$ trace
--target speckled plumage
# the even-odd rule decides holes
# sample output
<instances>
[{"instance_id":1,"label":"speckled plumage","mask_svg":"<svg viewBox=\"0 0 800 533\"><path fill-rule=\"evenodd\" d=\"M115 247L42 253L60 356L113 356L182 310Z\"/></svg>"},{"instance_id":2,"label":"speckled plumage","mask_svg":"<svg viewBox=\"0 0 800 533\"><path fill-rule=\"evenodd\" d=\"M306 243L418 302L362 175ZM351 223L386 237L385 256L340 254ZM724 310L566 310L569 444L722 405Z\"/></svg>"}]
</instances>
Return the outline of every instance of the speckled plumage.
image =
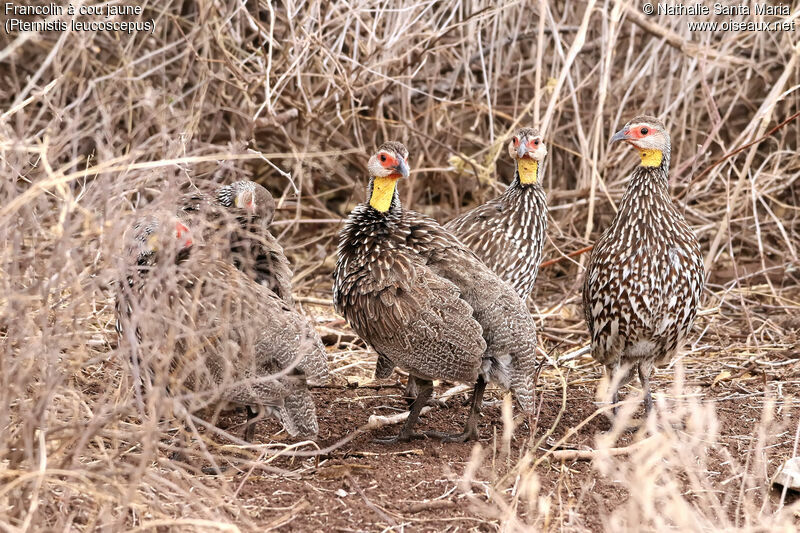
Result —
<instances>
[{"instance_id":1,"label":"speckled plumage","mask_svg":"<svg viewBox=\"0 0 800 533\"><path fill-rule=\"evenodd\" d=\"M661 122L651 117L636 117L615 138L623 139L623 132L629 132L631 127L646 127L664 134L658 146L664 155L659 166L639 166L634 170L616 216L611 225L595 244L585 275L583 299L586 320L590 332L593 357L615 374L622 371L620 386L630 380L637 369L644 386L646 407L650 408L649 375L654 365L663 365L672 358L692 327L704 285L704 269L699 244L693 232L670 198L668 184L670 146L668 133Z\"/></svg>"},{"instance_id":2,"label":"speckled plumage","mask_svg":"<svg viewBox=\"0 0 800 533\"><path fill-rule=\"evenodd\" d=\"M527 298L533 289L541 259L547 224L547 208L546 195L538 178L535 183L521 184L516 149L512 141L509 145L509 151L515 161L515 179L501 195L463 214L447 223L445 227L457 236L461 241L472 249L480 259L504 280L512 286L523 299ZM515 138L521 143L539 137L538 131L530 128L522 128L516 132Z\"/></svg>"},{"instance_id":3,"label":"speckled plumage","mask_svg":"<svg viewBox=\"0 0 800 533\"><path fill-rule=\"evenodd\" d=\"M119 332L139 361L148 356L147 371L152 377L165 376L171 393L184 388L195 391L189 409L196 410L221 403L261 408L279 417L289 434L307 437L314 436L318 430L313 400L308 390L308 384L321 384L328 380L327 358L318 335L308 321L265 287L258 285L227 261L219 257L217 250L195 245L179 250L183 257L178 261L168 245L170 238L163 229L165 217L160 217L135 226L130 236L126 269L127 289L119 292L117 304ZM152 251L141 245L154 233L165 246ZM154 355L153 346L175 351L168 359ZM134 340L125 334L132 330L137 332ZM143 354L139 344L150 353Z\"/></svg>"},{"instance_id":4,"label":"speckled plumage","mask_svg":"<svg viewBox=\"0 0 800 533\"><path fill-rule=\"evenodd\" d=\"M334 274L334 305L350 323L354 330L379 353L377 375L387 374L396 366L408 371L412 377L427 386L432 379L472 382L480 378L512 390L522 409L528 411L533 407L536 337L534 322L521 299L467 248L431 218L402 208L395 188L389 209L383 213L364 202L352 211L340 235L337 264ZM405 159L408 153L400 143L386 143L377 151L387 150ZM370 161L372 178L368 187L368 200L372 194L375 172ZM427 401L430 389L426 395L421 393L413 405Z\"/></svg>"}]
</instances>

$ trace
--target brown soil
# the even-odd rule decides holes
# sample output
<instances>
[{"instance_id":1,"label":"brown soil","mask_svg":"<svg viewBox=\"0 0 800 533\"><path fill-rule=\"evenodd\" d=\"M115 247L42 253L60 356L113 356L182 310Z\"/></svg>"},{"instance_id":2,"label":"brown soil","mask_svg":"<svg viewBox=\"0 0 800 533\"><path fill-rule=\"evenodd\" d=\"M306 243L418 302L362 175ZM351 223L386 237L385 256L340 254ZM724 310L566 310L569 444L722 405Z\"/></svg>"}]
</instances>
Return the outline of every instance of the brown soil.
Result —
<instances>
[{"instance_id":1,"label":"brown soil","mask_svg":"<svg viewBox=\"0 0 800 533\"><path fill-rule=\"evenodd\" d=\"M261 473L225 473L241 484L240 501L264 527L290 531L496 531L497 518L483 502L488 501L486 488L516 464L531 432L526 422L517 428L512 439L510 458L502 453L503 422L499 402L484 405L480 443L461 444L424 440L388 445L374 443L373 438L395 434L399 429L397 425L358 435L345 445L318 458L281 458L271 464L297 474L295 478ZM732 456L743 459L763 410L766 397L776 398L777 422L788 416L788 429L770 438L767 458L770 472L791 455L797 409L800 381L764 381L761 377L719 384L687 384L707 402L714 402L719 418L719 442ZM628 497L620 485L602 475L591 461L544 461L536 470L542 485L540 494L563 504L561 511L553 513L559 521L574 512L570 529L604 530L604 516ZM356 430L373 414L390 415L404 410L401 384L385 381L382 388L358 387L316 389L320 428L318 444L324 448ZM547 443L551 443L596 413L594 383L569 386L567 407ZM460 396L451 398L447 408L435 408L421 419L419 428L458 432L468 412ZM549 387L543 391L543 408L534 434L536 439L553 426L561 407L561 388ZM567 441L570 448L592 447L598 433L608 431L611 425L604 416L596 416ZM713 453L705 470L722 484L731 473L722 454ZM479 467L474 476L471 490L460 481L476 448L484 453ZM276 423L265 422L258 425L257 443L282 438ZM655 391L668 390L668 375L662 374L654 382ZM638 438L634 431L623 434L617 446L623 446ZM525 520L524 504L517 509L521 520ZM489 402L501 396L496 392L488 397ZM534 453L540 457L549 444ZM773 491L771 498L780 498L780 492Z\"/></svg>"}]
</instances>

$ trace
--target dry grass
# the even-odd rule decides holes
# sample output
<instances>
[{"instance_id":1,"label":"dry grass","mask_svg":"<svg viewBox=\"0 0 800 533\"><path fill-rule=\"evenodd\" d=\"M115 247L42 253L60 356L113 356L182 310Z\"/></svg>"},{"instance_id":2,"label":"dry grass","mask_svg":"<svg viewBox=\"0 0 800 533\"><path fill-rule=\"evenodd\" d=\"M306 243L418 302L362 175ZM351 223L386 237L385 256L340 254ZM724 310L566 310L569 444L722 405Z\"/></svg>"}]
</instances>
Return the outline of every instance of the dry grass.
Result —
<instances>
[{"instance_id":1,"label":"dry grass","mask_svg":"<svg viewBox=\"0 0 800 533\"><path fill-rule=\"evenodd\" d=\"M710 277L702 315L681 364L688 384L715 384L760 374L785 385L798 384L800 196L799 120L771 129L797 112L800 50L793 32L690 33L683 17L646 18L625 2L429 2L273 3L205 1L144 3L144 18L155 20L155 34L79 33L0 33L0 297L0 480L0 527L8 531L174 527L193 530L254 529L264 525L237 500L238 482L201 476L168 459L171 422L138 415L126 361L112 328L116 251L137 207L170 200L185 181L204 186L248 176L265 184L279 200L278 230L296 269L295 290L302 305L316 304L320 332L339 341L330 356L337 379L367 379L372 363L328 305L335 238L341 219L364 194L366 153L386 138L402 140L411 152L412 175L400 189L405 204L442 220L501 191L512 170L501 145L517 125L540 125L550 148L543 174L553 215L546 260L589 245L612 218L633 161L627 150L607 147L608 137L630 117L645 112L664 118L672 131L672 191L701 240ZM747 453L730 459L728 472L709 477L706 460L728 451L717 438L715 410L676 382L659 435L629 456L601 452L615 443L598 441L597 475L616 479L631 495L601 520L611 530L794 531L797 508L769 500L768 435L789 434L797 452L796 425L771 419L774 406L797 415L791 400L765 385L766 406ZM462 483L476 514L503 528L584 529L581 502L567 503L540 488L537 473L556 456L535 447L522 454L513 475L495 478L480 496ZM573 353L586 343L578 296L582 256L543 269L533 303L547 348ZM594 381L599 373L584 355L545 370L543 388L561 395L560 384ZM224 435L204 440L206 452L222 459L239 452ZM269 462L251 460L251 467L270 468ZM686 430L669 430L681 420Z\"/></svg>"}]
</instances>

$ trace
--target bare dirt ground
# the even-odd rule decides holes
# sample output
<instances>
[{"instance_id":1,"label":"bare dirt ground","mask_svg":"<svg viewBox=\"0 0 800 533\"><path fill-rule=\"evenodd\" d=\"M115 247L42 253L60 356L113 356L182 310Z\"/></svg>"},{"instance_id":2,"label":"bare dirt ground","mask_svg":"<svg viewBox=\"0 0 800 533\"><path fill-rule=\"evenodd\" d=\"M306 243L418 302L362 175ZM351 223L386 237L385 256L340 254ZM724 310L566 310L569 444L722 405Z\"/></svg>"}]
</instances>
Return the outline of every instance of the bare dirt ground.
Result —
<instances>
[{"instance_id":1,"label":"bare dirt ground","mask_svg":"<svg viewBox=\"0 0 800 533\"><path fill-rule=\"evenodd\" d=\"M602 373L587 354L544 370L540 381L541 409L538 421L515 420L516 426L508 446L503 437L502 391L491 389L484 404L479 443L458 444L426 439L391 445L374 443L374 438L395 435L400 425L385 426L374 431L356 432L372 415L392 415L406 411L402 379L396 375L388 380L374 381L369 377L375 360L367 351L355 352L346 328L333 316L328 323L344 329L338 338L346 345L332 386L316 389L320 431L317 447L324 449L357 432L352 440L317 457L279 457L270 459L270 465L290 472L286 475L231 469L222 475L236 485L241 506L262 527L290 531L495 531L513 508L519 522L539 529L614 530L614 511L623 508L630 495L631 480L609 466L608 456L599 451L594 460L557 457L566 450L593 450L636 445L654 433L669 433L677 444L706 438L698 453L686 449L698 468L689 468L677 457L658 449L659 460L678 470L671 480L683 482L682 495L701 506L711 492L722 516L732 524L742 522L742 499L755 506L777 505L782 495L765 477L753 484L750 472L759 460L768 476L793 454L800 394L800 368L797 362L797 325L789 315L775 318L785 335L768 356L746 363L746 352L735 344L735 332L709 326L717 320L709 313L698 319L696 330L708 335L711 330L736 358L736 365L717 348L697 342L676 367L658 370L653 382L659 409L647 425L616 431L607 417L599 413L596 392ZM445 408L434 408L420 419L419 428L458 432L467 416L466 392L450 397ZM558 351L581 338L581 324L573 319L552 319L541 331L542 337L562 338ZM268 421L259 424L256 442L287 442L277 423ZM534 471L538 506L520 496L520 478L529 478ZM634 403L639 390L629 386L627 393ZM650 472L636 472L633 480L649 478ZM710 420L699 415L704 409L716 414ZM639 422L643 412L637 405L634 422ZM797 496L789 492L785 503L795 502ZM437 395L450 386L439 384ZM629 454L617 456L624 465ZM242 415L231 420L241 424ZM333 345L334 353L344 346Z\"/></svg>"},{"instance_id":2,"label":"bare dirt ground","mask_svg":"<svg viewBox=\"0 0 800 533\"><path fill-rule=\"evenodd\" d=\"M396 529L435 531L495 531L493 521L470 498L488 502L486 484L509 472L508 464L514 465L530 434L527 426L518 427L511 442L511 461L507 461L502 451L503 426L500 406L486 404L481 425L481 442L473 444L444 443L427 439L401 444L385 445L372 442L375 437L393 435L398 425L362 434L339 449L315 459L282 459L273 464L292 471L297 477L236 474L241 483L241 504L266 526L289 531L376 531ZM752 444L749 436L761 420L766 399L774 399L778 422L788 422L788 417L797 415L800 380L764 383L760 376L741 383L713 387L699 384L693 389L717 410L720 426L718 444L736 458L744 456ZM549 460L537 469L542 494L571 508L580 524L592 531L604 530L604 516L629 496L613 479L599 474L590 461ZM395 387L378 390L367 387L318 390L316 394L320 413L320 447L332 444L365 423L371 414L393 414L405 408L400 383ZM595 414L596 407L593 387L583 385L569 386L567 408L554 430L550 443ZM426 429L458 431L468 410L456 399L451 399L448 408L434 410L422 417L420 425ZM595 417L566 442L568 448L593 447L597 434L608 431L611 425L604 416ZM770 436L768 460L771 471L791 456L794 435L789 431ZM544 390L540 423L533 437L538 437L554 424L561 402L561 390ZM718 452L707 466L709 480L720 488L729 481L723 457ZM466 497L463 476L474 454L480 452L482 457ZM259 428L258 439L269 439L269 431L279 427L267 422ZM619 445L628 444L640 436L632 431L624 434ZM669 376L664 375L654 382L659 389L666 387ZM540 456L551 447L546 445L533 453ZM771 498L779 499L780 490L770 491ZM557 513L559 520L571 514Z\"/></svg>"}]
</instances>

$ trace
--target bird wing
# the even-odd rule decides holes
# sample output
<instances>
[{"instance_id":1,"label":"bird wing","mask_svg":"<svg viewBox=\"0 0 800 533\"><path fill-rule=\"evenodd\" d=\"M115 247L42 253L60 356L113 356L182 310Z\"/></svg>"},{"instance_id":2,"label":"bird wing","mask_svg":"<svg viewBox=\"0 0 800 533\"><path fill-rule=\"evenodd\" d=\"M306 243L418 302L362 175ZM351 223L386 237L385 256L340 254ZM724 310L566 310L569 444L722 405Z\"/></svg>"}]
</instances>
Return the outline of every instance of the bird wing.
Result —
<instances>
[{"instance_id":1,"label":"bird wing","mask_svg":"<svg viewBox=\"0 0 800 533\"><path fill-rule=\"evenodd\" d=\"M430 268L406 255L398 253L379 255L365 265L345 273L339 272L341 287L338 303L345 316L359 335L373 346L380 355L413 374L423 377L459 381L472 381L476 379L482 355L486 348L481 327L473 317L472 307L460 298L460 292L454 284L432 272Z\"/></svg>"}]
</instances>

